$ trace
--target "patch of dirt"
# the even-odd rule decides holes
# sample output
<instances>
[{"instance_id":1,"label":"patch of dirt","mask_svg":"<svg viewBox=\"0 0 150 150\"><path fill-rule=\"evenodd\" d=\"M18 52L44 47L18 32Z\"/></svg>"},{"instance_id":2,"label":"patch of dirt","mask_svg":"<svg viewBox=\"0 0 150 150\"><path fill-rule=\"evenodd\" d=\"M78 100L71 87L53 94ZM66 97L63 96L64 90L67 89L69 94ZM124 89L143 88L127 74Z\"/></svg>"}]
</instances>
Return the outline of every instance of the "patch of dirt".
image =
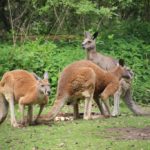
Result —
<instances>
[{"instance_id":1,"label":"patch of dirt","mask_svg":"<svg viewBox=\"0 0 150 150\"><path fill-rule=\"evenodd\" d=\"M150 126L146 126L148 127L142 128L129 127L121 128L111 128L107 129L107 133L110 135L106 138L111 138L117 140L125 140L123 139L128 140L150 140Z\"/></svg>"}]
</instances>

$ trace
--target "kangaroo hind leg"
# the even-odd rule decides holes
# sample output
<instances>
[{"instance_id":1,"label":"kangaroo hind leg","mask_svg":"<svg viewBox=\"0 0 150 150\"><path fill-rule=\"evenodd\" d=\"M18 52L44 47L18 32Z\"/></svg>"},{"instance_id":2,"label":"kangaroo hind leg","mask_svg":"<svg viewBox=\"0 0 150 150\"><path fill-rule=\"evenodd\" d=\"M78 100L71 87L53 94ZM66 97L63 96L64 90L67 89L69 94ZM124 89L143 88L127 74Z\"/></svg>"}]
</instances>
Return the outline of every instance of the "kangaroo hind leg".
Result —
<instances>
[{"instance_id":1,"label":"kangaroo hind leg","mask_svg":"<svg viewBox=\"0 0 150 150\"><path fill-rule=\"evenodd\" d=\"M5 94L5 97L9 104L10 110L11 124L13 127L19 127L21 126L17 123L15 115L14 104L14 96L11 94Z\"/></svg>"},{"instance_id":2,"label":"kangaroo hind leg","mask_svg":"<svg viewBox=\"0 0 150 150\"><path fill-rule=\"evenodd\" d=\"M119 106L121 94L121 90L118 90L114 95L114 103L113 110L111 115L114 116L119 116L120 115L120 111Z\"/></svg>"},{"instance_id":3,"label":"kangaroo hind leg","mask_svg":"<svg viewBox=\"0 0 150 150\"><path fill-rule=\"evenodd\" d=\"M93 96L91 95L90 97L86 97L85 100L84 114L83 119L87 120L91 119L91 115L92 103Z\"/></svg>"}]
</instances>

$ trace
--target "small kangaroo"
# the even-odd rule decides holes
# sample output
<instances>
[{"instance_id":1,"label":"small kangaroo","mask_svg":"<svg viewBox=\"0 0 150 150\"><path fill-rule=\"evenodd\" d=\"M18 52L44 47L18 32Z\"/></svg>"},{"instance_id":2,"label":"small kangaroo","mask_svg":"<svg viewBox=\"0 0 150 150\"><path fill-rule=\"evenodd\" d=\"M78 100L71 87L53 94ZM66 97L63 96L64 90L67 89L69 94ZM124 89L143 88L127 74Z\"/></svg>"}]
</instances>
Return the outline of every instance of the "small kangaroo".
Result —
<instances>
[{"instance_id":1,"label":"small kangaroo","mask_svg":"<svg viewBox=\"0 0 150 150\"><path fill-rule=\"evenodd\" d=\"M82 43L82 47L86 50L87 60L89 60L96 64L100 67L106 70L111 70L117 66L118 60L116 60L112 58L101 54L96 51L96 45L95 40L98 35L98 32L95 32L93 35L93 37L89 32L85 32L85 37L83 42ZM120 81L120 85L118 90L114 95L114 109L112 113L112 116L116 116L120 114L119 109L119 102L121 95L125 100L125 102L129 108L134 114L139 115L145 115L145 113L138 108L138 107L132 99L131 90L131 81L133 77L133 73L130 69L128 70L130 73L130 78L128 79L121 79ZM98 106L100 107L99 104Z\"/></svg>"},{"instance_id":2,"label":"small kangaroo","mask_svg":"<svg viewBox=\"0 0 150 150\"><path fill-rule=\"evenodd\" d=\"M1 81L0 82L0 123L2 123L5 119L7 115L8 111L8 103L10 108L11 124L14 127L20 127L21 124L18 124L15 117L14 106L15 103L19 103L19 106L21 110L22 116L22 124L23 124L25 120L24 113L24 108L27 104L28 108L28 123L31 124L32 122L33 104L38 104L40 105L40 109L36 119L34 120L36 121L40 115L45 105L48 101L48 97L50 94L50 85L48 79L48 73L45 73L44 75L44 79L40 79L36 74L27 72L28 71L22 70L14 70L12 71L6 72L3 76Z\"/></svg>"},{"instance_id":3,"label":"small kangaroo","mask_svg":"<svg viewBox=\"0 0 150 150\"><path fill-rule=\"evenodd\" d=\"M79 114L78 109L78 101L82 99L85 99L85 103L84 112L83 118L87 120L91 118L92 99L99 99L100 95L109 113L109 106L107 105L107 101L106 101L108 97L114 94L118 88L119 86L119 81L122 77L129 78L130 74L129 73L123 66L123 61L119 61L120 65L118 66L113 70L109 72L102 69L98 66L90 61L86 60L82 60L73 63L67 66L62 72L58 82L56 99L53 106L51 111L47 114L48 120L52 120L56 117L60 110L64 105L66 103L72 104L74 109L74 119L78 118Z\"/></svg>"}]
</instances>

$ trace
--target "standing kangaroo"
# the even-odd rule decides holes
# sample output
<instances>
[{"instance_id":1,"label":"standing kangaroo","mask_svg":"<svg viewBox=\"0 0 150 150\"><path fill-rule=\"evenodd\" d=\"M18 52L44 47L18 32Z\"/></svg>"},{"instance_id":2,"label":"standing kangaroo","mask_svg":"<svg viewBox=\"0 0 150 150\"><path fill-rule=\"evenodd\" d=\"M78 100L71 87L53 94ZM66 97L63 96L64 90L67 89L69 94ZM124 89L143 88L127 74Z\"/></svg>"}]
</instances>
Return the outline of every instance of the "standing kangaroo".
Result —
<instances>
[{"instance_id":1,"label":"standing kangaroo","mask_svg":"<svg viewBox=\"0 0 150 150\"><path fill-rule=\"evenodd\" d=\"M95 40L98 35L98 32L95 32L93 35L93 36L88 32L85 33L85 38L82 44L82 46L85 50L86 48L87 59L93 62L102 68L109 71L110 70L116 67L118 61L110 57L106 56L105 56L101 54L96 51L96 45ZM125 100L125 102L129 108L134 114L139 115L145 115L145 113L141 111L132 99L131 90L131 82L133 74L130 70L131 78L129 79L121 79L120 81L120 85L118 90L114 95L114 108L112 114L112 116L116 116L119 115L119 100L121 96L123 96Z\"/></svg>"},{"instance_id":2,"label":"standing kangaroo","mask_svg":"<svg viewBox=\"0 0 150 150\"><path fill-rule=\"evenodd\" d=\"M114 94L118 88L119 86L119 80L123 77L129 78L130 74L129 73L123 66L123 61L120 61L120 65L110 72L104 70L99 67L95 64L90 61L86 60L82 60L73 63L66 67L61 74L61 75L58 82L56 99L53 106L51 111L47 114L48 120L52 120L56 117L60 110L64 105L66 103L73 104L74 112L74 118L78 118L79 114L78 109L78 101L81 99L85 99L84 115L83 118L87 120L91 118L92 99L99 99L99 97L101 97L109 113L109 106L107 105L107 101L106 101L109 96Z\"/></svg>"},{"instance_id":3,"label":"standing kangaroo","mask_svg":"<svg viewBox=\"0 0 150 150\"><path fill-rule=\"evenodd\" d=\"M48 100L48 96L50 95L50 85L48 81L48 73L45 73L44 75L44 79L41 79L35 74L30 73L24 70L13 70L15 71L10 71L5 73L3 76L1 81L0 82L0 123L2 123L5 119L7 115L8 109L8 103L10 108L11 124L14 127L18 127L21 125L19 124L18 124L15 117L14 106L15 103L19 103L19 106L21 110L22 114L22 124L25 120L24 115L24 108L27 104L28 108L28 121L30 125L32 122L33 104L38 104L40 105L40 109L36 119L37 120L41 113L43 109L45 104L47 104Z\"/></svg>"}]
</instances>

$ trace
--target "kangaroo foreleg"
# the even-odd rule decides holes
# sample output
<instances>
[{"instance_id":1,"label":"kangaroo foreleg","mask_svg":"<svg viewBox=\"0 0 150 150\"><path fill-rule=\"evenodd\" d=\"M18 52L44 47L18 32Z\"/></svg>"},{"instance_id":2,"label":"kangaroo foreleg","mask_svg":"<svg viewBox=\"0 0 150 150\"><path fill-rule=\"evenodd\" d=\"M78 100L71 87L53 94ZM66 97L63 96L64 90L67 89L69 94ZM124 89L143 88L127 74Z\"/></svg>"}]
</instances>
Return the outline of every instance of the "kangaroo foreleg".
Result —
<instances>
[{"instance_id":1,"label":"kangaroo foreleg","mask_svg":"<svg viewBox=\"0 0 150 150\"><path fill-rule=\"evenodd\" d=\"M45 105L40 105L40 109L38 114L35 120L34 121L34 122L38 122L37 121L41 114L43 110Z\"/></svg>"},{"instance_id":2,"label":"kangaroo foreleg","mask_svg":"<svg viewBox=\"0 0 150 150\"><path fill-rule=\"evenodd\" d=\"M110 112L108 100L109 96L113 95L117 90L118 89L118 85L113 83L110 83L104 90L101 95L101 98L103 101L110 116Z\"/></svg>"}]
</instances>

